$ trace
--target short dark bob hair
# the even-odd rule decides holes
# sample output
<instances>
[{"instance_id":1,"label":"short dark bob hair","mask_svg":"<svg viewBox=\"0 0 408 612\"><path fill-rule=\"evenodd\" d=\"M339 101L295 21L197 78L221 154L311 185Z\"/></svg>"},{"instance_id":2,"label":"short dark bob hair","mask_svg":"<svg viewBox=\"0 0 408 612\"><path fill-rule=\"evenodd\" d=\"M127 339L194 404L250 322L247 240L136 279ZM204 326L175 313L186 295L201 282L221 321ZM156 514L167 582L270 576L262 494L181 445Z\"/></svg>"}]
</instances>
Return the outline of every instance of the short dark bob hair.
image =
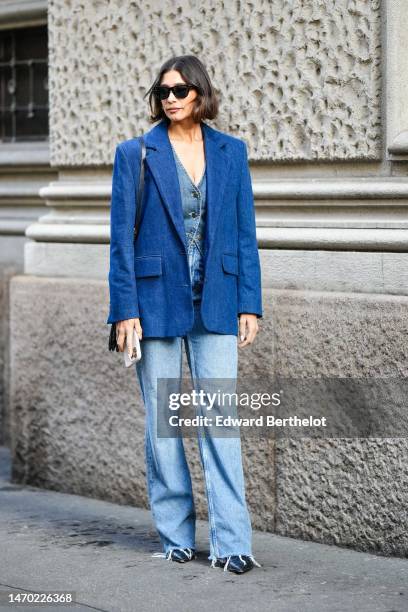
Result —
<instances>
[{"instance_id":1,"label":"short dark bob hair","mask_svg":"<svg viewBox=\"0 0 408 612\"><path fill-rule=\"evenodd\" d=\"M155 122L161 119L165 119L170 122L162 107L161 101L154 93L154 88L161 84L162 77L167 72L171 70L178 71L186 83L197 87L197 93L196 102L192 111L192 119L197 123L205 119L214 119L218 113L218 100L207 71L202 62L196 57L192 55L173 56L161 66L159 73L153 84L146 93L144 97L149 96L149 103L151 114L149 118L151 122Z\"/></svg>"}]
</instances>

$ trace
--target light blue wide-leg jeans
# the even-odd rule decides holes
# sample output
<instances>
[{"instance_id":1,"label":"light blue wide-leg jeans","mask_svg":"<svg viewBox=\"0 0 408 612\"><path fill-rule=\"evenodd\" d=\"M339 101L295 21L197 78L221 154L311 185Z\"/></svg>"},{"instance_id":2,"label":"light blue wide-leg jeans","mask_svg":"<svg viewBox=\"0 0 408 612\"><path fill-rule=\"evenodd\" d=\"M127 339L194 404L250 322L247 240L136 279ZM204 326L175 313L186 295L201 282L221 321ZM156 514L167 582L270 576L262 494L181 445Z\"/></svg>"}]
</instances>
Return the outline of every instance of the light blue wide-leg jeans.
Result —
<instances>
[{"instance_id":1,"label":"light blue wide-leg jeans","mask_svg":"<svg viewBox=\"0 0 408 612\"><path fill-rule=\"evenodd\" d=\"M200 313L200 301L194 303L195 316L193 329L185 336L165 338L144 338L141 343L142 359L135 364L145 408L145 451L148 493L153 519L161 540L165 554L173 548L195 548L195 522L196 518L190 473L186 459L182 437L157 437L157 378L182 378L182 347L184 343L193 384L199 379L208 378L236 379L238 355L237 336L211 333L204 328ZM198 436L200 456L205 479L209 521L210 554L208 558L212 560L231 555L251 555L251 522L246 503L239 430L235 437Z\"/></svg>"}]
</instances>

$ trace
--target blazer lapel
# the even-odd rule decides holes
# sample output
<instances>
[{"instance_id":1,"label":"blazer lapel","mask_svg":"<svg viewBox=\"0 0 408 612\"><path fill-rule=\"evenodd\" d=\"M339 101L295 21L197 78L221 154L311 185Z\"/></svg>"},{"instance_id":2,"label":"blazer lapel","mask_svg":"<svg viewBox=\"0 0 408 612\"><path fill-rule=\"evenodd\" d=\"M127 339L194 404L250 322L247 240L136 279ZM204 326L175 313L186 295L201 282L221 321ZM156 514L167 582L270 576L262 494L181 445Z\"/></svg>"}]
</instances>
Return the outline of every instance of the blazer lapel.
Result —
<instances>
[{"instance_id":1,"label":"blazer lapel","mask_svg":"<svg viewBox=\"0 0 408 612\"><path fill-rule=\"evenodd\" d=\"M167 132L167 123L164 119L144 135L146 146L146 162L151 171L165 207L181 241L186 252L187 250L187 240L185 232L182 203L177 171L172 149ZM206 163L206 181L207 185L206 204L207 213L205 235L205 244L207 255L212 247L223 195L227 182L229 169L231 161L228 155L223 148L225 142L220 132L201 121L204 140Z\"/></svg>"},{"instance_id":2,"label":"blazer lapel","mask_svg":"<svg viewBox=\"0 0 408 612\"><path fill-rule=\"evenodd\" d=\"M206 200L207 212L205 232L205 240L206 262L214 244L215 233L218 223L218 217L220 213L223 196L228 180L231 161L230 157L223 148L225 141L220 133L209 126L202 123L205 142L205 146L207 178L207 198Z\"/></svg>"}]
</instances>

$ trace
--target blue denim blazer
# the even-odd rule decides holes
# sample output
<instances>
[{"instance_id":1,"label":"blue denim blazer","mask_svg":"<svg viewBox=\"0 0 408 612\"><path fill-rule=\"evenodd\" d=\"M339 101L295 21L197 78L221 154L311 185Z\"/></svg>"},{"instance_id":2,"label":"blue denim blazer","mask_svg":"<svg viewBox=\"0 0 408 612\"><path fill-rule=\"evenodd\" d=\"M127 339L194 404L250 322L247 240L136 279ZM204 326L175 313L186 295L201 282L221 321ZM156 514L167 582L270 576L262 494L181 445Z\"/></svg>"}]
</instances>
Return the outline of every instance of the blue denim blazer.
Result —
<instances>
[{"instance_id":1,"label":"blue denim blazer","mask_svg":"<svg viewBox=\"0 0 408 612\"><path fill-rule=\"evenodd\" d=\"M110 304L107 324L130 318L140 317L144 337L159 337L182 336L193 328L194 314L182 204L176 165L167 131L169 123L167 119L163 119L143 135L146 145L145 176L141 222L137 241L133 241L137 186L139 181L140 143L135 137L117 144L114 159L112 180L109 284ZM206 205L204 280L200 310L203 323L208 332L238 335L238 317L240 313L253 313L262 318L262 295L260 262L257 244L254 203L245 141L215 129L202 121L201 126L204 139L207 190Z\"/></svg>"}]
</instances>

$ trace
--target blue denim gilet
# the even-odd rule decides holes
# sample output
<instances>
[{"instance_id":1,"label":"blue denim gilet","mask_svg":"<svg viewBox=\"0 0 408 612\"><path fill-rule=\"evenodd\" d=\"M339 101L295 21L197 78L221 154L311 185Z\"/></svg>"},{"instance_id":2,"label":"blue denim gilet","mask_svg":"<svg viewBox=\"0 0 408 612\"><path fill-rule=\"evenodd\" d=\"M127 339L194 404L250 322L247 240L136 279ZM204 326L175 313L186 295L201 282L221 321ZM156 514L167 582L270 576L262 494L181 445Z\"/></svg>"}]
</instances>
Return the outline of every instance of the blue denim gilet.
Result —
<instances>
[{"instance_id":1,"label":"blue denim gilet","mask_svg":"<svg viewBox=\"0 0 408 612\"><path fill-rule=\"evenodd\" d=\"M192 288L193 301L197 303L201 300L204 275L204 236L206 212L206 166L198 185L195 185L180 160L172 144L172 147L177 169L183 210L184 224L187 240L190 277Z\"/></svg>"}]
</instances>

